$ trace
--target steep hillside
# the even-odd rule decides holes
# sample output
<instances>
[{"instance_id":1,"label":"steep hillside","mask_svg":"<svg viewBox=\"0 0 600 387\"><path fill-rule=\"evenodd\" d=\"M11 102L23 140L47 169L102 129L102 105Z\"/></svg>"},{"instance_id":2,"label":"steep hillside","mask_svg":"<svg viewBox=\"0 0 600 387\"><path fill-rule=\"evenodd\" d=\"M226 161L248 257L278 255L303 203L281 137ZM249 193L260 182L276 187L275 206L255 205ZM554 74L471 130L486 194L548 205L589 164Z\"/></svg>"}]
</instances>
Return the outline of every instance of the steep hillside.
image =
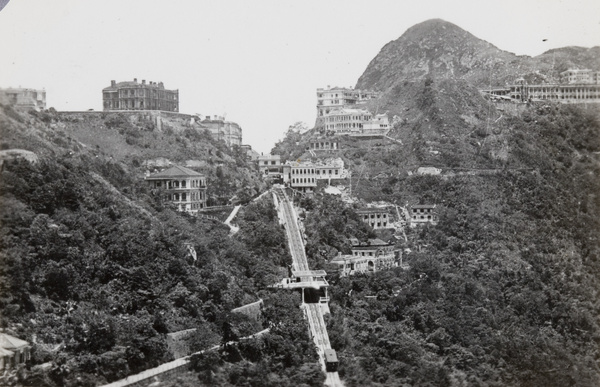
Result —
<instances>
[{"instance_id":1,"label":"steep hillside","mask_svg":"<svg viewBox=\"0 0 600 387\"><path fill-rule=\"evenodd\" d=\"M38 112L33 111L21 116L15 116L14 122L2 121L3 128L2 147L7 148L33 149L41 155L57 155L65 153L71 156L85 155L94 159L107 159L138 178L143 178L144 174L172 164L184 165L207 175L208 179L208 196L209 204L226 204L235 195L242 197L253 196L263 189L263 184L258 177L255 166L247 161L245 153L238 147L230 149L222 142L214 140L210 133L197 124L176 115L162 117L160 124L151 112L56 112L51 108L49 112Z\"/></svg>"},{"instance_id":2,"label":"steep hillside","mask_svg":"<svg viewBox=\"0 0 600 387\"><path fill-rule=\"evenodd\" d=\"M587 48L573 47L554 49L536 57L520 56L499 49L493 45L472 35L454 24L438 19L431 19L409 28L400 38L385 45L360 77L356 85L358 89L370 89L386 91L400 82L426 78L441 79L447 78L462 79L479 88L504 86L513 82L521 76L531 83L552 82L558 79L559 73L571 67L600 69L600 47Z\"/></svg>"},{"instance_id":3,"label":"steep hillside","mask_svg":"<svg viewBox=\"0 0 600 387\"><path fill-rule=\"evenodd\" d=\"M291 376L305 371L303 360L314 362L316 354L305 330L298 310L279 316L267 312L262 321L255 321L231 313L232 309L261 298L269 311L282 302L282 298L263 290L284 275L291 260L273 204L268 197L244 207L237 216L238 233L231 237L229 227L217 221L193 217L174 211L154 197L140 176L143 169L110 156L110 148L103 151L87 146L53 126L62 124L51 114L21 113L0 105L0 137L3 148L24 148L37 154L36 163L21 159L3 161L0 173L0 326L9 333L33 344L31 370L0 375L0 385L48 387L67 386L95 386L121 378L172 359L166 344L166 333L196 327L197 333L190 344L194 351L256 332L276 322L280 328L251 346L252 359L261 359L261 370L286 368ZM227 355L230 347L220 361L224 373L248 354ZM119 130L135 130L116 125L109 134L117 139ZM288 304L299 301L291 296L283 298ZM277 381L281 384L290 384L283 374ZM176 142L186 142L185 137L173 135ZM287 326L295 327L294 335L284 331ZM222 159L233 156L224 149ZM291 358L300 359L300 363L288 362ZM190 254L190 245L197 255Z\"/></svg>"}]
</instances>

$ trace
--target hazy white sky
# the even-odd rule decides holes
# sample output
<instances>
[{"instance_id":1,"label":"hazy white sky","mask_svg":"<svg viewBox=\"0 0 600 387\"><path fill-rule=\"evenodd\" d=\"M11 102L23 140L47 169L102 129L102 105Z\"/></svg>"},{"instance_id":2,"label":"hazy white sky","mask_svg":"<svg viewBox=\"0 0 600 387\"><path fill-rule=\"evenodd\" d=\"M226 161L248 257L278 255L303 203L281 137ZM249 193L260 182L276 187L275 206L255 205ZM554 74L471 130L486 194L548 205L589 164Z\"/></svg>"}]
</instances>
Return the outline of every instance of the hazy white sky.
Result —
<instances>
[{"instance_id":1,"label":"hazy white sky","mask_svg":"<svg viewBox=\"0 0 600 387\"><path fill-rule=\"evenodd\" d=\"M311 127L316 117L316 88L330 86L353 86L368 64L385 44L398 38L411 26L431 18L440 18L453 23L502 49L519 54L534 56L552 48L574 45L588 47L600 45L600 0L467 0L463 1L435 0L406 1L394 0L290 0L170 0L11 0L0 13L0 87L46 88L48 105L60 110L102 110L102 89L110 85L110 81L140 80L163 81L166 88L180 90L180 112L223 115L243 126L243 142L266 154L293 122L304 121Z\"/></svg>"}]
</instances>

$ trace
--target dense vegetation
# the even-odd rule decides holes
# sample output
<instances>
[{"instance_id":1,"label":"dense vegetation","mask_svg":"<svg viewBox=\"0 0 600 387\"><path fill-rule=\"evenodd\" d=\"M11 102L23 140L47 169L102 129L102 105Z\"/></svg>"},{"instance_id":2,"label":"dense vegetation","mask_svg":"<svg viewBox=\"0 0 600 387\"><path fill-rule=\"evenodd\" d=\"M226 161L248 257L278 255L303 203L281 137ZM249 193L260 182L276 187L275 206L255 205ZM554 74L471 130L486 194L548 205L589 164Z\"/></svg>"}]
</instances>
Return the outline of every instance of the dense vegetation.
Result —
<instances>
[{"instance_id":1,"label":"dense vegetation","mask_svg":"<svg viewBox=\"0 0 600 387\"><path fill-rule=\"evenodd\" d=\"M171 206L156 199L143 181L127 166L99 153L89 152L73 141L57 141L62 135L44 131L45 126L25 128L27 116L9 109L14 117L0 114L5 135L3 149L24 145L26 141L19 142L19 132L37 141L39 162L33 163L20 159L4 162L0 176L0 196L2 203L0 238L0 325L12 334L33 343L32 369L27 374L19 373L20 383L13 379L1 382L38 386L91 386L115 380L172 359L167 349L165 333L196 327L198 331L191 344L193 350L200 350L247 335L274 324L272 332L244 345L239 351L249 360L260 359L260 370L280 370L283 362L290 375L314 373L311 366L303 366L305 360L315 362L315 352L295 308L278 316L273 310L294 303L284 295L265 293L264 289L279 280L291 261L286 245L284 233L277 220L277 215L269 196L247 205L238 215L239 232L231 237L230 228L216 221L200 219L176 212ZM255 322L230 310L261 298L265 299L264 319ZM242 362L242 357L223 355L223 370L248 367L228 364ZM191 245L197 253L195 260L186 247ZM254 357L243 351L249 347ZM35 367L47 361L48 367Z\"/></svg>"},{"instance_id":2,"label":"dense vegetation","mask_svg":"<svg viewBox=\"0 0 600 387\"><path fill-rule=\"evenodd\" d=\"M411 268L331 280L332 314L329 323L329 335L340 359L340 376L350 386L375 385L466 385L591 386L600 384L599 353L600 335L598 290L600 286L600 246L598 236L600 225L600 168L597 153L600 149L600 123L592 114L575 107L549 105L529 108L522 116L510 118L508 168L492 173L445 176L394 176L381 186L370 185L372 196L400 203L437 203L441 222L436 226L409 230L407 247L412 251L403 258ZM307 214L307 236L318 230L322 214L332 203L312 201L314 208ZM337 240L319 240L331 248L340 249ZM510 170L511 163L527 169Z\"/></svg>"}]
</instances>

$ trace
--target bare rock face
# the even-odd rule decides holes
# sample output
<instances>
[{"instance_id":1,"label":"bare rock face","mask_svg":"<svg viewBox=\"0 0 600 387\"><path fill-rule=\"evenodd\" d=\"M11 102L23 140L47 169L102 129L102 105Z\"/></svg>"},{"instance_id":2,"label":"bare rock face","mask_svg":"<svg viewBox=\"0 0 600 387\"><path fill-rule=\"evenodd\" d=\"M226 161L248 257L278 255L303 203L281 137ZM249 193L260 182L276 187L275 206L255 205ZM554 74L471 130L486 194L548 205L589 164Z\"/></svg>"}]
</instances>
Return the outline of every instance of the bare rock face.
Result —
<instances>
[{"instance_id":1,"label":"bare rock face","mask_svg":"<svg viewBox=\"0 0 600 387\"><path fill-rule=\"evenodd\" d=\"M409 28L400 38L385 45L369 65L358 81L356 87L362 89L372 89L385 92L400 81L412 81L424 78L441 79L449 78L464 80L478 88L504 86L513 82L516 78L523 77L530 83L555 82L559 77L559 73L571 67L600 68L600 47L587 48L577 47L569 47L551 50L537 57L521 56L502 50L453 24L440 19L432 19Z\"/></svg>"},{"instance_id":2,"label":"bare rock face","mask_svg":"<svg viewBox=\"0 0 600 387\"><path fill-rule=\"evenodd\" d=\"M499 49L487 42L477 38L468 32L451 23L438 19L432 19L416 25L408 29L400 38L385 45L380 52L371 62L359 80L356 87L369 89L386 90L399 80L413 80L426 77L435 78L454 78L471 80L485 77L485 73L497 67L518 60L517 56Z\"/></svg>"}]
</instances>

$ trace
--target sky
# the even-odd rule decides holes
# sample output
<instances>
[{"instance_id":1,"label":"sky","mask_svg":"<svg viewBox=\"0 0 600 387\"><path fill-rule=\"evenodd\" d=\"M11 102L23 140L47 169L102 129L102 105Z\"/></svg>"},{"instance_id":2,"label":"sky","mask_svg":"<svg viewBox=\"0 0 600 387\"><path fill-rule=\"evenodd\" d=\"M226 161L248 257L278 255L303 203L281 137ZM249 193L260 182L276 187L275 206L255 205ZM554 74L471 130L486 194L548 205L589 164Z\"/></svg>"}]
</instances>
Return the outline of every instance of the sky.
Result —
<instances>
[{"instance_id":1,"label":"sky","mask_svg":"<svg viewBox=\"0 0 600 387\"><path fill-rule=\"evenodd\" d=\"M553 48L568 46L600 46L600 0L467 0L461 1L439 0L402 1L398 0L170 0L10 0L0 12L0 87L23 87L47 90L47 106L60 110L102 110L102 89L110 85L110 81L162 81L167 89L179 89L181 113L224 116L242 126L244 142L260 152L268 153L276 142L282 138L290 125L301 121L312 127L316 117L316 89L329 86L349 87L354 85L369 63L385 44L400 37L411 26L432 18L441 18L458 26L504 50L521 55L535 56Z\"/></svg>"}]
</instances>

